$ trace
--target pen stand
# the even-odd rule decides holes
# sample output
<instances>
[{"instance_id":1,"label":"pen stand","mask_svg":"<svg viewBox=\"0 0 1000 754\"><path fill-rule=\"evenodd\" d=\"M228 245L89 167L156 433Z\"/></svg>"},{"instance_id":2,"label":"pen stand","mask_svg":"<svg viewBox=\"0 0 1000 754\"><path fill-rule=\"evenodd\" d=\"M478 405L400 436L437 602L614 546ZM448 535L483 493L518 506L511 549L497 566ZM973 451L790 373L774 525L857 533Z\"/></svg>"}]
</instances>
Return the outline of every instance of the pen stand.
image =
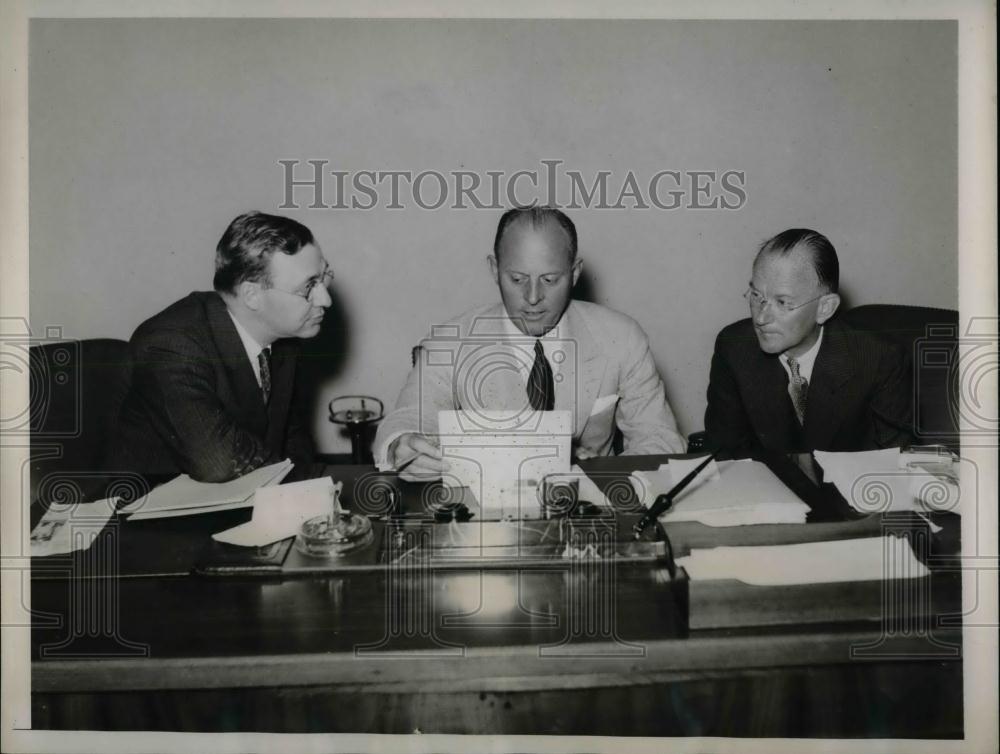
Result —
<instances>
[{"instance_id":1,"label":"pen stand","mask_svg":"<svg viewBox=\"0 0 1000 754\"><path fill-rule=\"evenodd\" d=\"M371 431L375 424L384 417L384 405L379 399L369 396L352 395L335 398L329 404L329 420L334 423L344 425L350 437L352 448L352 463L356 465L369 465L373 463L370 447Z\"/></svg>"}]
</instances>

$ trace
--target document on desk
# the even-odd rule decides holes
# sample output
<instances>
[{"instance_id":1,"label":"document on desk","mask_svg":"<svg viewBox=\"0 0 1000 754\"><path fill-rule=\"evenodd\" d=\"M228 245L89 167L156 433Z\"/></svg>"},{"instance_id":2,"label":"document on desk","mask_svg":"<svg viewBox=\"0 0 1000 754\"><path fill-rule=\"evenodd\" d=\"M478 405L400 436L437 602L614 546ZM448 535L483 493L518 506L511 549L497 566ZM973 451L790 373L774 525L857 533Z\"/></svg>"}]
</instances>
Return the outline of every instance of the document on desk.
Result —
<instances>
[{"instance_id":1,"label":"document on desk","mask_svg":"<svg viewBox=\"0 0 1000 754\"><path fill-rule=\"evenodd\" d=\"M225 483L198 483L185 473L158 487L119 512L131 514L131 520L184 516L251 506L256 489L278 484L291 471L293 464L289 459L259 468L241 477Z\"/></svg>"},{"instance_id":2,"label":"document on desk","mask_svg":"<svg viewBox=\"0 0 1000 754\"><path fill-rule=\"evenodd\" d=\"M958 483L957 471L948 460L936 463L921 462L928 456L901 452L898 447L871 451L851 452L814 451L814 457L823 470L825 482L833 483L844 498L853 508L864 513L875 513L903 511L960 513L960 489Z\"/></svg>"},{"instance_id":3,"label":"document on desk","mask_svg":"<svg viewBox=\"0 0 1000 754\"><path fill-rule=\"evenodd\" d=\"M677 559L677 564L685 569L692 581L730 579L757 586L772 586L910 578L928 576L928 568L916 558L906 538L891 536L867 538L773 546L718 547L691 551L691 555Z\"/></svg>"},{"instance_id":4,"label":"document on desk","mask_svg":"<svg viewBox=\"0 0 1000 754\"><path fill-rule=\"evenodd\" d=\"M540 516L540 505L536 492L537 486L546 474L569 472L572 431L572 416L570 411L518 412L480 411L473 412L441 411L439 415L439 438L443 456L451 467L441 480L446 487L469 487L484 511L521 518Z\"/></svg>"},{"instance_id":5,"label":"document on desk","mask_svg":"<svg viewBox=\"0 0 1000 754\"><path fill-rule=\"evenodd\" d=\"M343 482L334 483L330 476L285 485L259 488L254 495L252 520L248 522L212 535L213 539L228 544L259 547L296 535L303 522L314 517L331 514L335 507L339 507L337 501L343 487Z\"/></svg>"},{"instance_id":6,"label":"document on desk","mask_svg":"<svg viewBox=\"0 0 1000 754\"><path fill-rule=\"evenodd\" d=\"M578 499L581 501L585 501L600 507L604 507L609 509L613 508L609 500L596 484L578 464L571 467L570 473L579 478Z\"/></svg>"},{"instance_id":7,"label":"document on desk","mask_svg":"<svg viewBox=\"0 0 1000 754\"><path fill-rule=\"evenodd\" d=\"M88 549L103 529L114 512L118 498L110 498L93 502L68 505L52 504L30 534L30 557L39 557L71 553L75 551Z\"/></svg>"},{"instance_id":8,"label":"document on desk","mask_svg":"<svg viewBox=\"0 0 1000 754\"><path fill-rule=\"evenodd\" d=\"M659 517L662 523L690 521L716 527L762 524L787 524L804 523L810 508L776 477L764 463L747 460L714 462L686 489L678 496L670 510ZM703 459L674 459L651 472L633 471L631 482L641 502L649 507L659 495L667 492Z\"/></svg>"}]
</instances>

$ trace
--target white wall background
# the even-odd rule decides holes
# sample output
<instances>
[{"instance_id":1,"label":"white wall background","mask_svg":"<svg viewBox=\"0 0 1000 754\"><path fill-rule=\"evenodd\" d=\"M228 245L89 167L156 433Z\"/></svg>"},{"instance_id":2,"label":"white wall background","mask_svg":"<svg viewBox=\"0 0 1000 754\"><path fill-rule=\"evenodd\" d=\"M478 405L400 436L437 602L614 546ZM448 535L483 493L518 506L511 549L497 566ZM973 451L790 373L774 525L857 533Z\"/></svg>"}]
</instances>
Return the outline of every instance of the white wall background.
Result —
<instances>
[{"instance_id":1,"label":"white wall background","mask_svg":"<svg viewBox=\"0 0 1000 754\"><path fill-rule=\"evenodd\" d=\"M720 327L746 314L742 298L755 245L786 227L807 226L828 234L841 255L843 290L850 305L878 302L957 308L956 26L949 22L786 22L283 20L33 20L30 41L30 312L34 331L61 324L66 337L128 337L138 323L191 290L210 290L214 245L232 217L250 208L275 212L285 193L278 159L326 159L339 170L532 170L549 158L589 176L610 169L616 188L630 169L647 177L660 170L745 170L748 200L741 210L575 210L590 298L629 313L645 326L683 432L701 428L712 340ZM319 405L339 394L365 392L393 403L409 365L409 348L436 322L497 296L484 266L500 210L422 210L410 204L406 210L286 210L313 230L337 273L335 304L306 364L319 379L316 430L321 450L343 452L349 444L327 423Z\"/></svg>"}]
</instances>

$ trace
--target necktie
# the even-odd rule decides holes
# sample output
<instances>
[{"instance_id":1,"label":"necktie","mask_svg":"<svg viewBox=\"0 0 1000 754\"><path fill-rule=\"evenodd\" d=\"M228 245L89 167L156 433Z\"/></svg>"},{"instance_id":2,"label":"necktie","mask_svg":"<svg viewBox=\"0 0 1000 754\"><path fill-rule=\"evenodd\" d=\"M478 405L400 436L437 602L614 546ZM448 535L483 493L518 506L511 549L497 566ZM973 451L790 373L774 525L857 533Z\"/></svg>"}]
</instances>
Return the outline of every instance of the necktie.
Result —
<instances>
[{"instance_id":1,"label":"necktie","mask_svg":"<svg viewBox=\"0 0 1000 754\"><path fill-rule=\"evenodd\" d=\"M535 348L535 360L527 382L527 393L530 404L534 410L551 411L554 406L554 385L552 369L545 355L540 339L536 339Z\"/></svg>"},{"instance_id":2,"label":"necktie","mask_svg":"<svg viewBox=\"0 0 1000 754\"><path fill-rule=\"evenodd\" d=\"M258 361L260 369L260 380L264 403L268 403L271 391L270 349L265 347L258 355Z\"/></svg>"},{"instance_id":3,"label":"necktie","mask_svg":"<svg viewBox=\"0 0 1000 754\"><path fill-rule=\"evenodd\" d=\"M791 379L788 386L788 391L791 398L796 415L800 425L804 425L804 420L807 402L807 395L809 384L807 380L800 375L800 366L797 360L793 357L788 356L788 364L791 375Z\"/></svg>"}]
</instances>

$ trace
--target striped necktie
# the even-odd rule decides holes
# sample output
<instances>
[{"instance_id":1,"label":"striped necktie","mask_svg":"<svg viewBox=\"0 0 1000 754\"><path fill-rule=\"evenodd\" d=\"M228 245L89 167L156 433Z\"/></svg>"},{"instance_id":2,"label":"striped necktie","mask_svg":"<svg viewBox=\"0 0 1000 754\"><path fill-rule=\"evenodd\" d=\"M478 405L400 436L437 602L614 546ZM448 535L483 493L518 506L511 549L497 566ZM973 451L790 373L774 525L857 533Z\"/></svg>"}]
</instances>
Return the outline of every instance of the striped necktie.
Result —
<instances>
[{"instance_id":1,"label":"striped necktie","mask_svg":"<svg viewBox=\"0 0 1000 754\"><path fill-rule=\"evenodd\" d=\"M788 387L788 391L798 420L800 425L804 425L804 421L807 403L807 396L809 384L807 380L800 374L800 363L793 357L789 356L787 359L791 377Z\"/></svg>"},{"instance_id":2,"label":"striped necktie","mask_svg":"<svg viewBox=\"0 0 1000 754\"><path fill-rule=\"evenodd\" d=\"M545 355L540 338L535 341L535 360L527 384L527 393L530 404L534 410L551 411L554 407L554 383L552 369Z\"/></svg>"},{"instance_id":3,"label":"striped necktie","mask_svg":"<svg viewBox=\"0 0 1000 754\"><path fill-rule=\"evenodd\" d=\"M258 355L258 361L260 369L260 380L264 403L268 403L271 391L271 379L270 348L264 348Z\"/></svg>"}]
</instances>

